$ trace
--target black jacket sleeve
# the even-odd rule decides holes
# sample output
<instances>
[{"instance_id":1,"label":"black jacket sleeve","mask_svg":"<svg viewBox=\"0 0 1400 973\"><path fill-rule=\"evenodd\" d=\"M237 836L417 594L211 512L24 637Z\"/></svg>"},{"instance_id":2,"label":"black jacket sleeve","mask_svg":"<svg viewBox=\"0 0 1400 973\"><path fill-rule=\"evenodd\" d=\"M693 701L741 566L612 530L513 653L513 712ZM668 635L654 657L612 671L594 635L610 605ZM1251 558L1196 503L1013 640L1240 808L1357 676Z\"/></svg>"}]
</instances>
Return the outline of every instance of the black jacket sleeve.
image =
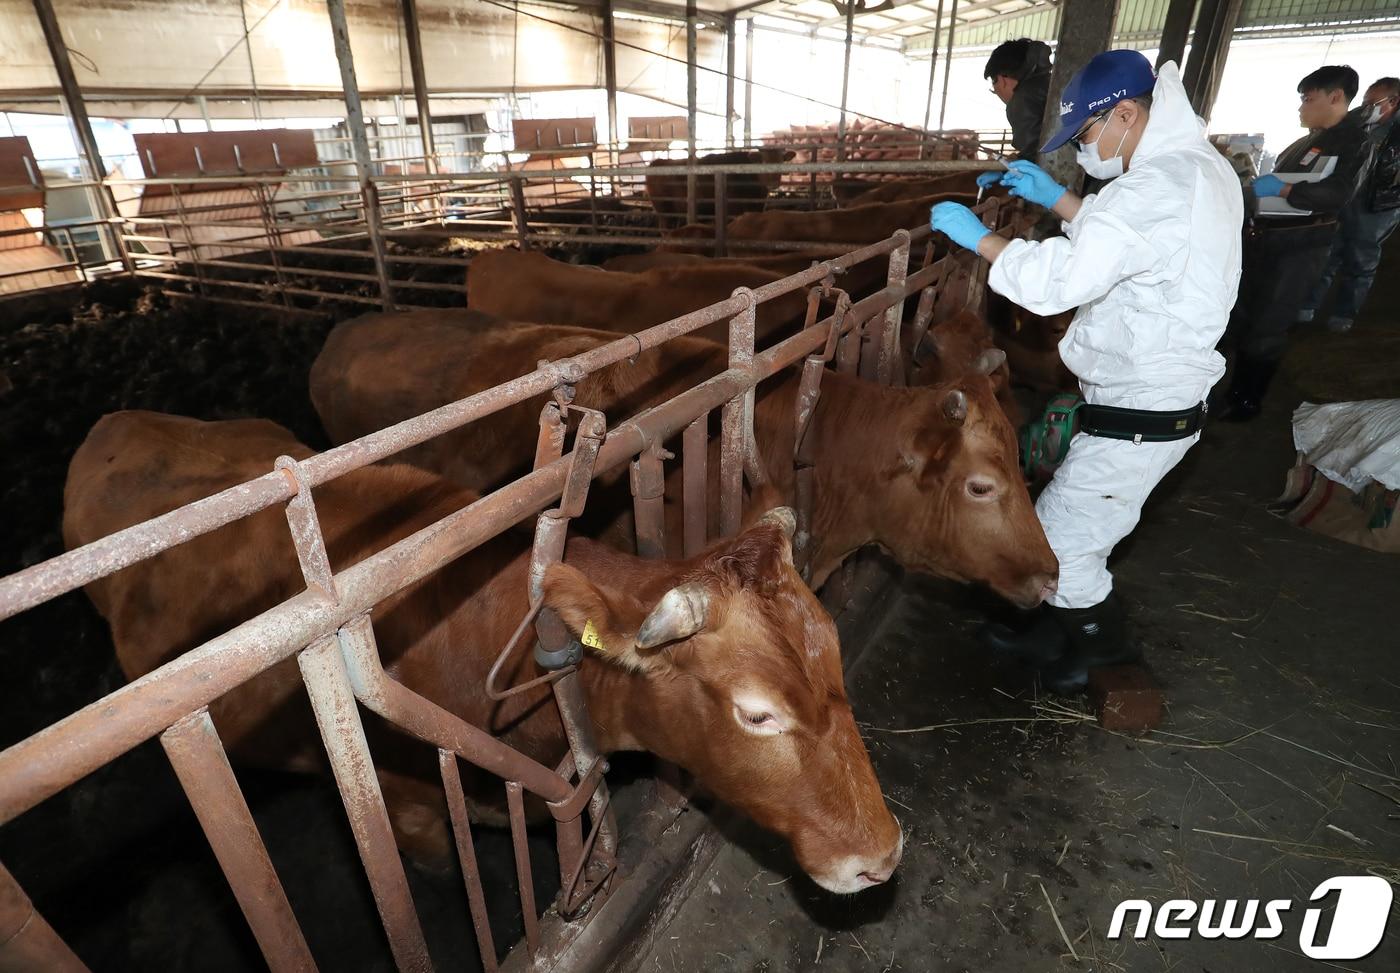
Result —
<instances>
[{"instance_id":1,"label":"black jacket sleeve","mask_svg":"<svg viewBox=\"0 0 1400 973\"><path fill-rule=\"evenodd\" d=\"M1028 79L1017 90L1008 104L1006 112L1012 133L1011 141L1018 158L1035 161L1042 143L1041 132L1047 92L1044 85L1036 84L1033 79Z\"/></svg>"},{"instance_id":2,"label":"black jacket sleeve","mask_svg":"<svg viewBox=\"0 0 1400 973\"><path fill-rule=\"evenodd\" d=\"M1291 206L1316 213L1332 214L1340 211L1357 191L1359 183L1366 170L1369 157L1369 146L1363 130L1358 126L1346 126L1345 130L1336 132L1335 144L1327 146L1324 154L1337 155L1337 163L1331 175L1317 182L1294 184L1286 201Z\"/></svg>"}]
</instances>

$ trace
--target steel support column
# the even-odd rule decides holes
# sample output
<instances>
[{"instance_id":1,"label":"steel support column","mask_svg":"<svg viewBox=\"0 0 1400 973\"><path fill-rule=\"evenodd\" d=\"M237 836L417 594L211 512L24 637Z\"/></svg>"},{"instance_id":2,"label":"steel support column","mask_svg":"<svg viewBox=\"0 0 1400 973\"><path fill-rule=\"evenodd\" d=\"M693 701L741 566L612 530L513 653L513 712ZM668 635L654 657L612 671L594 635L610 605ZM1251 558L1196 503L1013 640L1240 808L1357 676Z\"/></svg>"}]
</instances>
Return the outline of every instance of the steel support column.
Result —
<instances>
[{"instance_id":1,"label":"steel support column","mask_svg":"<svg viewBox=\"0 0 1400 973\"><path fill-rule=\"evenodd\" d=\"M733 148L735 141L734 131L735 115L735 97L736 19L732 14L725 16L726 69L726 108L725 143L727 148Z\"/></svg>"},{"instance_id":2,"label":"steel support column","mask_svg":"<svg viewBox=\"0 0 1400 973\"><path fill-rule=\"evenodd\" d=\"M1156 65L1157 69L1167 62L1174 62L1181 66L1196 7L1197 0L1170 0L1163 29Z\"/></svg>"},{"instance_id":3,"label":"steel support column","mask_svg":"<svg viewBox=\"0 0 1400 973\"><path fill-rule=\"evenodd\" d=\"M956 31L956 20L958 9L958 0L953 0L951 8L945 58L945 66L938 127L940 131L946 129L946 110L948 101L952 54ZM1083 0L1076 0L1076 2L1083 2Z\"/></svg>"},{"instance_id":4,"label":"steel support column","mask_svg":"<svg viewBox=\"0 0 1400 973\"><path fill-rule=\"evenodd\" d=\"M603 0L600 14L602 22L602 39L607 115L607 135L610 148L611 165L616 165L616 153L620 138L618 126L616 50L615 35L615 25L612 0Z\"/></svg>"},{"instance_id":5,"label":"steel support column","mask_svg":"<svg viewBox=\"0 0 1400 973\"><path fill-rule=\"evenodd\" d=\"M1061 15L1053 74L1042 127L1043 134L1046 139L1058 129L1060 94L1071 77L1094 56L1111 47L1117 0L1076 0L1060 5ZM1075 162L1073 149L1065 147L1040 159L1040 164L1059 182L1076 190L1083 174Z\"/></svg>"},{"instance_id":6,"label":"steel support column","mask_svg":"<svg viewBox=\"0 0 1400 973\"><path fill-rule=\"evenodd\" d=\"M847 0L845 14L845 28L842 81L839 119L838 121L836 159L843 162L846 156L847 118L848 97L853 37L853 25L856 0Z\"/></svg>"},{"instance_id":7,"label":"steel support column","mask_svg":"<svg viewBox=\"0 0 1400 973\"><path fill-rule=\"evenodd\" d=\"M385 257L381 217L376 187L371 181L371 154L358 87L350 41L344 0L326 0L332 29L333 41L342 80L347 124L366 217L367 231L373 255L381 299L386 310L394 310L394 304Z\"/></svg>"},{"instance_id":8,"label":"steel support column","mask_svg":"<svg viewBox=\"0 0 1400 973\"><path fill-rule=\"evenodd\" d=\"M410 62L422 149L428 173L434 174L439 170L431 121L431 114L425 67L421 44L421 37L416 0L402 0L404 27Z\"/></svg>"},{"instance_id":9,"label":"steel support column","mask_svg":"<svg viewBox=\"0 0 1400 973\"><path fill-rule=\"evenodd\" d=\"M928 86L923 124L924 133L927 133L932 119L932 105L934 92L942 19L944 4L943 0L939 0L930 53L930 66ZM922 158L928 146L928 140L926 134L921 149Z\"/></svg>"},{"instance_id":10,"label":"steel support column","mask_svg":"<svg viewBox=\"0 0 1400 973\"><path fill-rule=\"evenodd\" d=\"M1183 82L1197 114L1208 119L1218 90L1228 54L1228 47L1243 4L1243 0L1202 0L1197 16L1192 49L1183 74Z\"/></svg>"},{"instance_id":11,"label":"steel support column","mask_svg":"<svg viewBox=\"0 0 1400 973\"><path fill-rule=\"evenodd\" d=\"M687 64L687 162L693 166L697 158L697 108L698 94L697 90L698 30L698 9L696 0L687 0L686 10ZM687 175L687 224L697 223L697 177L693 172Z\"/></svg>"},{"instance_id":12,"label":"steel support column","mask_svg":"<svg viewBox=\"0 0 1400 973\"><path fill-rule=\"evenodd\" d=\"M745 147L752 146L753 71L754 31L753 18L746 18L744 120L743 130Z\"/></svg>"},{"instance_id":13,"label":"steel support column","mask_svg":"<svg viewBox=\"0 0 1400 973\"><path fill-rule=\"evenodd\" d=\"M34 5L60 86L66 111L77 138L79 152L87 170L84 177L94 182L102 182L107 175L100 151L72 65L70 56L50 0L34 0ZM115 222L120 216L111 189L105 185L89 194L95 218L109 220L106 244L128 273L133 269L120 229Z\"/></svg>"}]
</instances>

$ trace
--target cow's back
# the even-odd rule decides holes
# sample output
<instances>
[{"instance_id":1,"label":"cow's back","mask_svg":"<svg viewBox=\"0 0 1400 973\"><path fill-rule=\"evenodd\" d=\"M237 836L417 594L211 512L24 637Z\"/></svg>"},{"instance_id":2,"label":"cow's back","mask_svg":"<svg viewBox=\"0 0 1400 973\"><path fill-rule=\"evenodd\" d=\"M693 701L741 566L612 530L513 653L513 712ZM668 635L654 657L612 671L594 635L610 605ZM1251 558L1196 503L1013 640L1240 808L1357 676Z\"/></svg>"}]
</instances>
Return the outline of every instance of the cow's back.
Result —
<instances>
[{"instance_id":1,"label":"cow's back","mask_svg":"<svg viewBox=\"0 0 1400 973\"><path fill-rule=\"evenodd\" d=\"M773 211L747 214L732 221L728 227L728 235L732 240L821 242L855 245L865 245L885 239L900 229L909 229L927 222L929 211L935 203L947 200L969 203L975 202L974 197L960 194L938 194L909 200L868 204L841 209L812 212Z\"/></svg>"},{"instance_id":2,"label":"cow's back","mask_svg":"<svg viewBox=\"0 0 1400 973\"><path fill-rule=\"evenodd\" d=\"M340 443L482 391L534 370L540 360L562 360L618 339L615 333L577 327L500 321L458 310L373 313L340 324L333 330L311 370L311 397L332 439ZM537 436L539 415L549 396L542 395L508 407L400 454L400 458L476 490L487 491L528 470ZM726 367L725 348L703 339L682 338L595 372L577 386L576 403L605 411L612 425Z\"/></svg>"},{"instance_id":3,"label":"cow's back","mask_svg":"<svg viewBox=\"0 0 1400 973\"><path fill-rule=\"evenodd\" d=\"M281 504L277 505L90 583L85 589L110 626L119 663L128 678L136 678L301 592L305 587ZM265 420L236 420L214 423L150 412L124 411L101 418L72 458L65 487L64 538L69 550L271 471L279 454L301 459L314 454L283 428ZM420 471L402 466L363 469L317 488L315 493L333 569L340 570L469 500L470 495ZM315 762L314 734L295 662L288 659L210 704L225 744L251 761L303 770Z\"/></svg>"}]
</instances>

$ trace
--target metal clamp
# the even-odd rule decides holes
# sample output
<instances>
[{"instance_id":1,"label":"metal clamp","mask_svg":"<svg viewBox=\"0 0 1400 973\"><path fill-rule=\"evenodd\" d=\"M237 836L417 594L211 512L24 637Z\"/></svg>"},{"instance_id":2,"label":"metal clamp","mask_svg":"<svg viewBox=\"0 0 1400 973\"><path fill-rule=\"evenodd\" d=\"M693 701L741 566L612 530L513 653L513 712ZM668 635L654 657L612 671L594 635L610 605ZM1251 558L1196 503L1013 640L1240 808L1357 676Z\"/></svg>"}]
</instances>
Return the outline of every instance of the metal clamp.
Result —
<instances>
[{"instance_id":1,"label":"metal clamp","mask_svg":"<svg viewBox=\"0 0 1400 973\"><path fill-rule=\"evenodd\" d=\"M551 672L570 667L576 666L583 658L584 648L582 644L576 637L568 641L564 647L558 650L548 650L537 640L533 655L535 661L541 668Z\"/></svg>"}]
</instances>

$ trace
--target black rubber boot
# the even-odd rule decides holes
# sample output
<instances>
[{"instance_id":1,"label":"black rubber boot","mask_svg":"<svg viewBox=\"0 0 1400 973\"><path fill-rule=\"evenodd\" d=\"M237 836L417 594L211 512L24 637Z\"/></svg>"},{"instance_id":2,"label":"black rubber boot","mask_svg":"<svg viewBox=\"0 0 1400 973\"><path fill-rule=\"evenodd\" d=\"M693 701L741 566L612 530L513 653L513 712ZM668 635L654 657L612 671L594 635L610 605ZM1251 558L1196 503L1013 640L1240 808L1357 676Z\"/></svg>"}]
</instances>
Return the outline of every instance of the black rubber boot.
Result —
<instances>
[{"instance_id":1,"label":"black rubber boot","mask_svg":"<svg viewBox=\"0 0 1400 973\"><path fill-rule=\"evenodd\" d=\"M1229 422L1245 422L1257 418L1262 408L1262 401L1278 368L1278 361L1252 358L1241 354L1237 360L1229 389L1225 397L1225 408L1219 419Z\"/></svg>"},{"instance_id":2,"label":"black rubber boot","mask_svg":"<svg viewBox=\"0 0 1400 973\"><path fill-rule=\"evenodd\" d=\"M1036 609L1030 624L1018 629L995 621L983 626L979 633L979 640L997 656L1014 660L1038 667L1050 664L1062 657L1069 642L1064 630L1052 614L1049 606L1043 605Z\"/></svg>"},{"instance_id":3,"label":"black rubber boot","mask_svg":"<svg viewBox=\"0 0 1400 973\"><path fill-rule=\"evenodd\" d=\"M1082 609L1050 608L1067 641L1067 650L1062 658L1042 668L1040 674L1041 685L1049 692L1060 695L1072 695L1086 690L1091 668L1137 662L1141 657L1140 649L1128 643L1123 609L1115 594L1111 593L1100 605Z\"/></svg>"}]
</instances>

